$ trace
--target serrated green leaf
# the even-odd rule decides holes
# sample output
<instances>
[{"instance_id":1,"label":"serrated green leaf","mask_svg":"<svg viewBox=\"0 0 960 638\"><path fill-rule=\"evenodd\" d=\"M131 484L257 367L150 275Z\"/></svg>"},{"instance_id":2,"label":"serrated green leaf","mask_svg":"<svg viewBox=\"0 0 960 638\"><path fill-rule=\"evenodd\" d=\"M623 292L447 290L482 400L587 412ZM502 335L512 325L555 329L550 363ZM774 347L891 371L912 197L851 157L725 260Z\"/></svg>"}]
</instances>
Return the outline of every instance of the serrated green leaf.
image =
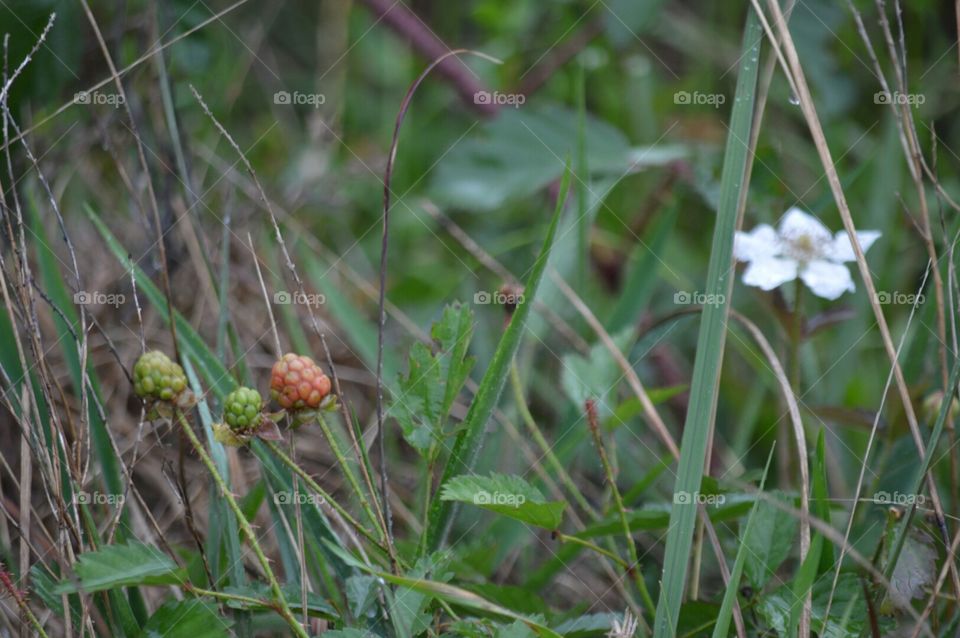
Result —
<instances>
[{"instance_id":1,"label":"serrated green leaf","mask_svg":"<svg viewBox=\"0 0 960 638\"><path fill-rule=\"evenodd\" d=\"M839 577L828 617L824 615L833 584L832 578L821 578L813 588L812 605L812 626L822 638L854 638L860 635L867 620L867 606L862 594L862 588L857 576L846 572ZM787 635L787 624L789 620L791 603L795 596L789 583L769 594L762 596L756 608L761 618L781 635Z\"/></svg>"},{"instance_id":2,"label":"serrated green leaf","mask_svg":"<svg viewBox=\"0 0 960 638\"><path fill-rule=\"evenodd\" d=\"M514 623L505 626L501 626L497 629L496 638L531 638L535 635L533 631L520 621L515 621Z\"/></svg>"},{"instance_id":3,"label":"serrated green leaf","mask_svg":"<svg viewBox=\"0 0 960 638\"><path fill-rule=\"evenodd\" d=\"M411 588L448 602L483 612L521 621L539 636L550 638L563 638L560 634L544 625L544 621L539 616L529 617L523 616L489 601L480 596L462 588L446 583L423 579L404 577L385 572L373 572L377 577L394 584Z\"/></svg>"},{"instance_id":4,"label":"serrated green leaf","mask_svg":"<svg viewBox=\"0 0 960 638\"><path fill-rule=\"evenodd\" d=\"M441 500L469 503L529 524L548 529L557 529L561 523L566 503L557 501L547 502L540 491L520 477L497 474L492 474L488 477L468 475L454 477L442 486Z\"/></svg>"},{"instance_id":5,"label":"serrated green leaf","mask_svg":"<svg viewBox=\"0 0 960 638\"><path fill-rule=\"evenodd\" d=\"M56 593L71 593L79 591L93 592L128 586L179 584L185 581L185 572L175 564L173 560L157 548L133 542L128 544L108 546L93 552L88 552L80 555L74 568L76 579L62 582L56 589Z\"/></svg>"},{"instance_id":6,"label":"serrated green leaf","mask_svg":"<svg viewBox=\"0 0 960 638\"><path fill-rule=\"evenodd\" d=\"M407 374L398 379L398 395L393 400L390 411L400 424L404 437L410 445L423 452L429 449L443 438L445 421L452 405L467 379L474 361L466 356L472 334L472 313L467 306L457 304L446 307L440 320L434 324L431 333L436 345L435 351L423 343L417 343L411 348Z\"/></svg>"},{"instance_id":7,"label":"serrated green leaf","mask_svg":"<svg viewBox=\"0 0 960 638\"><path fill-rule=\"evenodd\" d=\"M583 638L587 636L598 636L607 635L611 628L614 621L619 621L622 617L618 614L606 612L604 613L586 614L570 620L556 626L556 630L567 638Z\"/></svg>"}]
</instances>

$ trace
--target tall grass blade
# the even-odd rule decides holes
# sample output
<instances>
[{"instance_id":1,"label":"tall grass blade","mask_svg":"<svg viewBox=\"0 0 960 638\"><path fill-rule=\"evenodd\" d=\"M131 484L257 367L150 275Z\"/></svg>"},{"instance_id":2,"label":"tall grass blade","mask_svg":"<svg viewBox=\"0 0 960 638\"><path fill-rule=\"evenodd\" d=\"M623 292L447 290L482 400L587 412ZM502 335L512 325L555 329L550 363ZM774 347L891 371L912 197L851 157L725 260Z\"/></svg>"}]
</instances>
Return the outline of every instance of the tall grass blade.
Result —
<instances>
[{"instance_id":1,"label":"tall grass blade","mask_svg":"<svg viewBox=\"0 0 960 638\"><path fill-rule=\"evenodd\" d=\"M705 291L720 302L705 306L702 314L690 394L690 401L684 427L675 492L694 494L700 489L708 444L713 429L718 397L719 378L725 341L734 270L732 266L733 240L739 212L738 208L749 156L747 142L750 137L762 34L756 14L751 10L747 15L736 91L722 168L718 213L711 251ZM690 502L672 506L665 552L663 575L653 636L660 638L675 635L689 565L692 561L691 551L698 504Z\"/></svg>"}]
</instances>

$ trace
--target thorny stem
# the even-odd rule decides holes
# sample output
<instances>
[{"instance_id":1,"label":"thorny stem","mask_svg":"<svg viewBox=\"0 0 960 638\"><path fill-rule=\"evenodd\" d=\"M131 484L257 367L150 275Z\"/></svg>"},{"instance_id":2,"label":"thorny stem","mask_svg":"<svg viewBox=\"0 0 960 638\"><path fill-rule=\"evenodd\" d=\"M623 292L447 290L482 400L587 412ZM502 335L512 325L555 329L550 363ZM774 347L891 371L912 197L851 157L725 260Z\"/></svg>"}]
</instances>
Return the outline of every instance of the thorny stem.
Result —
<instances>
[{"instance_id":1,"label":"thorny stem","mask_svg":"<svg viewBox=\"0 0 960 638\"><path fill-rule=\"evenodd\" d=\"M18 590L10 579L10 575L2 565L0 565L0 582L5 590L14 598L21 611L37 632L40 637L49 638L39 621L30 609L21 591Z\"/></svg>"},{"instance_id":2,"label":"thorny stem","mask_svg":"<svg viewBox=\"0 0 960 638\"><path fill-rule=\"evenodd\" d=\"M361 506L374 525L376 525L381 522L378 518L357 479L332 430L323 417L318 414L317 421L329 443L330 447L342 469L347 480L357 495ZM389 538L390 540L389 528L385 525L381 530L384 542L390 545Z\"/></svg>"},{"instance_id":3,"label":"thorny stem","mask_svg":"<svg viewBox=\"0 0 960 638\"><path fill-rule=\"evenodd\" d=\"M628 570L633 575L642 598L652 617L656 616L656 606L646 586L639 563L639 559L634 539L631 533L624 505L615 481L611 465L607 456L600 434L595 401L589 398L585 403L585 407L589 428L599 455L604 470L605 476L616 505L627 543L630 559L630 566Z\"/></svg>"},{"instance_id":4,"label":"thorny stem","mask_svg":"<svg viewBox=\"0 0 960 638\"><path fill-rule=\"evenodd\" d=\"M236 517L241 528L255 554L269 581L271 589L277 600L277 611L286 621L293 631L295 635L301 638L309 638L309 636L293 614L283 594L278 581L270 565L269 561L264 553L250 524L229 488L184 415L178 411L177 418L184 432L196 451L201 460L211 474L221 493Z\"/></svg>"},{"instance_id":5,"label":"thorny stem","mask_svg":"<svg viewBox=\"0 0 960 638\"><path fill-rule=\"evenodd\" d=\"M374 534L353 517L350 513L332 498L306 471L293 461L291 457L285 453L279 445L272 441L263 440L263 442L279 459L283 463L302 479L307 486L315 492L351 525L358 532L381 549L386 552L386 548L382 545L380 540L376 538Z\"/></svg>"},{"instance_id":6,"label":"thorny stem","mask_svg":"<svg viewBox=\"0 0 960 638\"><path fill-rule=\"evenodd\" d=\"M214 598L219 600L239 602L244 604L274 608L274 604L272 601L260 599L252 597L209 590L197 587L188 582L182 586L185 590L198 596L204 596Z\"/></svg>"}]
</instances>

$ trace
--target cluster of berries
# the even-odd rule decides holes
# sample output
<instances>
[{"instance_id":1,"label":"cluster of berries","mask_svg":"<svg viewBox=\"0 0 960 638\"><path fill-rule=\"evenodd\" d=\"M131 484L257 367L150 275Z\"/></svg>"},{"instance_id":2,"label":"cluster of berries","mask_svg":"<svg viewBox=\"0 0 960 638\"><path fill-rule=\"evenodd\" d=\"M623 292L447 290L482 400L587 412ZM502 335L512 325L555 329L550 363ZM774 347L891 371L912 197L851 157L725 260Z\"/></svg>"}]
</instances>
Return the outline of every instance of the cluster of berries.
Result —
<instances>
[{"instance_id":1,"label":"cluster of berries","mask_svg":"<svg viewBox=\"0 0 960 638\"><path fill-rule=\"evenodd\" d=\"M229 393L224 402L223 423L215 426L216 437L226 444L241 445L254 436L265 438L278 438L276 423L286 415L292 416L296 425L311 420L316 410L332 408L334 404L330 379L310 357L288 353L274 364L271 372L270 397L283 409L274 413L265 413L263 398L255 388L240 387ZM172 406L186 407L193 403L184 370L161 351L152 351L141 355L134 367L134 392L153 408L167 408L156 412L162 414Z\"/></svg>"}]
</instances>

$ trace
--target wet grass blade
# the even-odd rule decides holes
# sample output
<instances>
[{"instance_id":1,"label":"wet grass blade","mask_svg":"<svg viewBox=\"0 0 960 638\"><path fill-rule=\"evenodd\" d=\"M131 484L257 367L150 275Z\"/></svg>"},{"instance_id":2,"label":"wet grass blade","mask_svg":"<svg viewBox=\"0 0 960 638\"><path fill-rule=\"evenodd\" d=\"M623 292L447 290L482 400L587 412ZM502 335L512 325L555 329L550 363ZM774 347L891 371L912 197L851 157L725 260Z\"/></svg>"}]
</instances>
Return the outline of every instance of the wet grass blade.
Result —
<instances>
[{"instance_id":1,"label":"wet grass blade","mask_svg":"<svg viewBox=\"0 0 960 638\"><path fill-rule=\"evenodd\" d=\"M570 169L568 164L562 178L555 211L540 252L528 278L525 282L525 301L516 307L512 318L500 341L478 389L445 467L439 487L455 476L468 473L472 470L480 448L484 429L495 407L509 375L509 368L519 347L530 311L548 262L568 190L570 179ZM458 508L459 504L434 497L428 518L426 547L433 551L441 545Z\"/></svg>"},{"instance_id":2,"label":"wet grass blade","mask_svg":"<svg viewBox=\"0 0 960 638\"><path fill-rule=\"evenodd\" d=\"M690 402L684 426L675 492L697 493L701 485L707 447L714 424L733 278L733 241L749 155L747 142L750 138L759 64L759 51L762 34L756 14L751 9L747 16L735 98L733 104L722 169L718 212L711 251L705 291L723 302L705 306L702 314L690 394ZM666 544L662 582L655 621L654 636L660 638L675 635L689 566L692 562L692 539L697 516L697 503L673 504Z\"/></svg>"}]
</instances>

